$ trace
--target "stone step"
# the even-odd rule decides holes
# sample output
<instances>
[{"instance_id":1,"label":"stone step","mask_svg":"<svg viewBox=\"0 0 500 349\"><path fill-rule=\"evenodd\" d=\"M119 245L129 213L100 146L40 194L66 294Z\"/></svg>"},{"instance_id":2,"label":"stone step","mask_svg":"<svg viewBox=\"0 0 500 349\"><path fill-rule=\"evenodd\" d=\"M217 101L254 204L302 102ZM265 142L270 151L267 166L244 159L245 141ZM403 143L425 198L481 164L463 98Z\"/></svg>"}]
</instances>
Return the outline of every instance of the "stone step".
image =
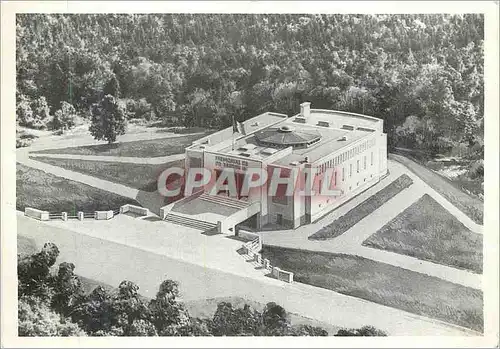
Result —
<instances>
[{"instance_id":1,"label":"stone step","mask_svg":"<svg viewBox=\"0 0 500 349\"><path fill-rule=\"evenodd\" d=\"M173 213L168 213L165 219L165 220L172 223L205 231L212 229L216 227L216 224L210 223L211 222L206 222L193 218L178 215Z\"/></svg>"},{"instance_id":2,"label":"stone step","mask_svg":"<svg viewBox=\"0 0 500 349\"><path fill-rule=\"evenodd\" d=\"M204 194L200 196L200 199L211 202L231 207L241 209L248 207L249 205L247 202L240 200L219 195L214 195Z\"/></svg>"}]
</instances>

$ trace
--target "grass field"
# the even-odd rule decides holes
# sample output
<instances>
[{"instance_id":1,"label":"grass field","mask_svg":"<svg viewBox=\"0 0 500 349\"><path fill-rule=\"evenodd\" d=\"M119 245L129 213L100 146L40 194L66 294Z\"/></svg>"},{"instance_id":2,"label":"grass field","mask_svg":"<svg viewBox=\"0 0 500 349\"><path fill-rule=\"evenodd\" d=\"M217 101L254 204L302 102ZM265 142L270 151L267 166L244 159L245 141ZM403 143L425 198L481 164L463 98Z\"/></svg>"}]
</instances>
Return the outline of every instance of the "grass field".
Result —
<instances>
[{"instance_id":1,"label":"grass field","mask_svg":"<svg viewBox=\"0 0 500 349\"><path fill-rule=\"evenodd\" d=\"M483 239L482 235L473 233L431 197L426 194L374 234L364 241L363 245L407 255L454 267L470 270L481 274L483 260L482 251Z\"/></svg>"},{"instance_id":2,"label":"grass field","mask_svg":"<svg viewBox=\"0 0 500 349\"><path fill-rule=\"evenodd\" d=\"M171 167L179 167L184 168L184 160L180 160L158 165L111 162L68 159L60 159L44 157L36 157L36 160L77 172L93 176L102 179L122 184L134 188L150 192L157 191L157 180L162 171Z\"/></svg>"},{"instance_id":3,"label":"grass field","mask_svg":"<svg viewBox=\"0 0 500 349\"><path fill-rule=\"evenodd\" d=\"M352 209L344 215L340 217L328 225L322 228L307 238L310 240L325 240L332 239L341 235L371 213L380 207L390 199L412 184L413 182L411 178L404 174L403 174L394 181Z\"/></svg>"},{"instance_id":4,"label":"grass field","mask_svg":"<svg viewBox=\"0 0 500 349\"><path fill-rule=\"evenodd\" d=\"M479 331L483 331L483 295L481 291L459 285L437 278L356 256L306 251L276 247L264 246L263 257L270 259L272 265L294 273L294 280L300 282L332 290L344 294L360 298L420 315L438 319Z\"/></svg>"},{"instance_id":5,"label":"grass field","mask_svg":"<svg viewBox=\"0 0 500 349\"><path fill-rule=\"evenodd\" d=\"M17 238L17 254L21 257L23 257L37 253L39 250L36 245L36 244L32 239L28 238L18 235Z\"/></svg>"},{"instance_id":6,"label":"grass field","mask_svg":"<svg viewBox=\"0 0 500 349\"><path fill-rule=\"evenodd\" d=\"M194 141L206 135L202 133L200 134L194 134L175 137L164 138L108 144L103 144L55 149L40 150L34 153L59 154L93 155L106 156L141 157L157 157L183 153L186 147L190 145Z\"/></svg>"},{"instance_id":7,"label":"grass field","mask_svg":"<svg viewBox=\"0 0 500 349\"><path fill-rule=\"evenodd\" d=\"M123 205L128 203L138 205L136 201L77 182L63 178L35 169L17 163L16 170L16 209L22 210L26 207L31 207L52 212L65 212L79 211L92 212L98 210L105 210L116 209Z\"/></svg>"},{"instance_id":8,"label":"grass field","mask_svg":"<svg viewBox=\"0 0 500 349\"><path fill-rule=\"evenodd\" d=\"M461 211L478 224L483 224L483 216L484 206L483 202L479 199L469 195L460 189L453 183L449 180L418 163L404 156L396 154L390 154L389 158L397 161L403 164L407 167L419 177Z\"/></svg>"}]
</instances>

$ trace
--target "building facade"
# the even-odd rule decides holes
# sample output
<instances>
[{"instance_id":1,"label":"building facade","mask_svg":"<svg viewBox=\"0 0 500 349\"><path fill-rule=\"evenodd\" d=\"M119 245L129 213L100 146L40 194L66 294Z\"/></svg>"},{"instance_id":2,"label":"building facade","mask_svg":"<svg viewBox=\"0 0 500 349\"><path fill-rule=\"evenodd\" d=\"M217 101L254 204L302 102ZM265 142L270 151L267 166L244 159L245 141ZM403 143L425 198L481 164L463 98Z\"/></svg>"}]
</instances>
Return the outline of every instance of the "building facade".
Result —
<instances>
[{"instance_id":1,"label":"building facade","mask_svg":"<svg viewBox=\"0 0 500 349\"><path fill-rule=\"evenodd\" d=\"M337 189L334 195L301 195L298 189L290 195L286 195L286 184L279 184L276 195L270 195L267 185L253 189L243 198L239 193L236 199L260 206L258 212L244 222L260 229L263 225L273 225L285 228L293 228L313 222L376 183L387 173L387 142L386 135L383 131L383 120L364 115L330 110L310 109L310 102L301 103L301 113L292 117L282 114L268 112L250 119L241 124L242 133L234 133L233 128L227 128L198 140L186 149L186 168L204 167L218 174L225 168L231 168L235 171L237 188L241 189L244 176L251 168L267 171L269 179L278 170L281 177L290 179L300 187L306 187L308 174L314 177L313 188L316 192L323 185L322 181L328 180L331 188ZM218 192L217 195L227 195L227 192Z\"/></svg>"}]
</instances>

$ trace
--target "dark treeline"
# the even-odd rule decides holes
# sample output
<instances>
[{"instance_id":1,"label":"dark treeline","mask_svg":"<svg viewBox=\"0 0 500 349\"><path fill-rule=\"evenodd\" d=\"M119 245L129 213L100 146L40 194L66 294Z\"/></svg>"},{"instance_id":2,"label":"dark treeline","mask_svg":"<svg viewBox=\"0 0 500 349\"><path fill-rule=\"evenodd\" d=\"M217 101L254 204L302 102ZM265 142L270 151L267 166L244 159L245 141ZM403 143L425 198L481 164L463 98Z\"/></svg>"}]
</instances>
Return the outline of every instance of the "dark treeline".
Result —
<instances>
[{"instance_id":1,"label":"dark treeline","mask_svg":"<svg viewBox=\"0 0 500 349\"><path fill-rule=\"evenodd\" d=\"M238 15L234 14L98 15L21 14L17 18L17 83L18 123L43 128L63 108L88 117L93 104L98 103L105 94L112 94L123 104L129 118L157 119L171 125L219 128L230 124L231 116L243 120L266 111L275 111L291 115L298 112L301 101L311 101L314 108L334 109L368 114L384 119L390 144L443 154L459 149L462 156L478 159L483 155L483 15L458 15Z\"/></svg>"}]
</instances>

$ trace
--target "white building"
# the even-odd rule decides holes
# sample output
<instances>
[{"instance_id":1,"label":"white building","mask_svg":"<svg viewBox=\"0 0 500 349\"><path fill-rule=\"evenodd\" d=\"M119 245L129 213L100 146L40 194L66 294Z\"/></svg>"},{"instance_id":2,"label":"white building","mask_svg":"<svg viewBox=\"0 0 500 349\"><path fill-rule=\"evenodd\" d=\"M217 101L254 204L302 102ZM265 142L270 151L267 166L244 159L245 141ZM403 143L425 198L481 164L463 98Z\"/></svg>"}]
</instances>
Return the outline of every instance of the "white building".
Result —
<instances>
[{"instance_id":1,"label":"white building","mask_svg":"<svg viewBox=\"0 0 500 349\"><path fill-rule=\"evenodd\" d=\"M387 164L386 135L383 131L383 120L360 114L328 110L310 109L310 103L301 103L301 113L292 117L282 114L268 112L250 119L242 123L244 132L234 134L231 127L197 140L186 149L186 169L197 167L213 169L218 173L225 167L232 167L237 174L237 187L241 188L242 179L248 168L260 168L268 172L270 177L275 168L280 168L283 174L296 177L297 183L305 183L307 169L316 171L319 179L319 186L327 169L332 168L334 187L340 190L340 194L333 196L300 196L296 190L292 196L283 195L280 187L277 196L269 196L267 188L257 188L249 193L247 197L220 199L221 192L216 202L232 204L238 202L245 203L242 207L252 207L235 214L225 224L232 227L241 222L259 228L266 224L273 224L284 227L293 228L313 222L346 201L378 182L387 172ZM291 171L298 168L299 172Z\"/></svg>"}]
</instances>

